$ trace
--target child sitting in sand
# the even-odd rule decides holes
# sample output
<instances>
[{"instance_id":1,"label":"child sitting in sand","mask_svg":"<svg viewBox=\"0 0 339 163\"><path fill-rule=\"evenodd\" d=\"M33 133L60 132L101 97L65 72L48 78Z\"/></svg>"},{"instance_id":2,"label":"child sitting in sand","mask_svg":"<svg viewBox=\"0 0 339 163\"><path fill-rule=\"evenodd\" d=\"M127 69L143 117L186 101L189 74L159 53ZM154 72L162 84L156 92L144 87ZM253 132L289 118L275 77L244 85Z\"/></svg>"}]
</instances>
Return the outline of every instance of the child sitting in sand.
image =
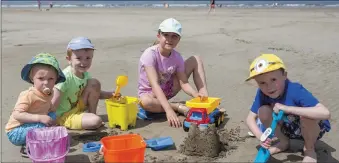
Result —
<instances>
[{"instance_id":1,"label":"child sitting in sand","mask_svg":"<svg viewBox=\"0 0 339 163\"><path fill-rule=\"evenodd\" d=\"M55 94L52 100L53 105L58 108L56 109L57 116L57 124L65 127L69 129L97 129L103 125L102 119L96 114L98 102L99 99L106 99L111 98L114 94L114 92L110 92L102 91L100 83L97 79L92 78L88 71L91 66L94 53L94 46L88 38L84 37L76 37L70 41L67 47L67 54L66 59L68 60L69 66L62 71L66 77L66 81L55 86L54 90ZM88 113L84 112L87 108Z\"/></svg>"},{"instance_id":2,"label":"child sitting in sand","mask_svg":"<svg viewBox=\"0 0 339 163\"><path fill-rule=\"evenodd\" d=\"M27 157L26 148L25 150L26 140L27 131L36 128L40 128L53 125L56 117L53 111L51 100L53 96L53 88L56 83L64 82L65 78L63 72L59 69L59 64L55 57L47 53L41 53L32 58L32 60L26 65L25 65L21 72L22 79L34 85L27 90L21 92L16 103L13 111L5 128L9 141L13 144L18 146L22 146L21 152L23 156Z\"/></svg>"},{"instance_id":3,"label":"child sitting in sand","mask_svg":"<svg viewBox=\"0 0 339 163\"><path fill-rule=\"evenodd\" d=\"M315 150L315 144L318 139L322 138L325 132L329 132L331 128L328 120L330 117L330 111L316 99L308 90L298 83L292 82L287 78L287 74L285 66L282 60L274 54L263 54L255 59L252 63L249 69L250 73L249 77L246 81L253 79L257 82L259 88L250 111L247 118L247 124L249 128L256 137L260 140L262 133L256 124L256 118L258 117L265 127L270 127L272 120L272 113L274 112L278 113L282 109L286 115L288 120L280 123L276 128L275 135L280 141L277 145L271 145L272 140L268 138L264 142L260 142L262 147L269 149L270 153L273 154L287 150L289 147L289 139L297 139L304 140L304 157L303 162L317 162L317 156Z\"/></svg>"},{"instance_id":4,"label":"child sitting in sand","mask_svg":"<svg viewBox=\"0 0 339 163\"><path fill-rule=\"evenodd\" d=\"M184 61L180 53L174 49L180 41L182 28L180 23L176 19L170 18L162 22L159 27L157 37L159 42L153 46L146 49L141 56L139 64L139 70L138 95L140 99L140 104L142 108L148 112L155 113L165 112L167 119L171 126L180 127L181 123L178 118L175 112L176 111L183 114L187 113L189 109L185 105L178 103L169 103L168 100L175 96L182 88L185 93L193 97L207 97L208 95L204 70L203 64L201 60L198 56L193 56ZM193 72L194 81L198 91L194 90L188 82L188 79ZM146 119L147 115L141 118L139 114L139 118Z\"/></svg>"}]
</instances>

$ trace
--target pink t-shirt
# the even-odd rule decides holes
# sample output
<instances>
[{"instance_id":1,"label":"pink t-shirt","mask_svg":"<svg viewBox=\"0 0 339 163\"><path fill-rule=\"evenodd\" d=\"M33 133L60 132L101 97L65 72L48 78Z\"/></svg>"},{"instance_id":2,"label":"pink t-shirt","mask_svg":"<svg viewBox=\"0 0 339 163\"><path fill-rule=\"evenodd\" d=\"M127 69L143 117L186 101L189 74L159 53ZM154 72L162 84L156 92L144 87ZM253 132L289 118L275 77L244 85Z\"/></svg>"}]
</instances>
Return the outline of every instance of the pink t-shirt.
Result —
<instances>
[{"instance_id":1,"label":"pink t-shirt","mask_svg":"<svg viewBox=\"0 0 339 163\"><path fill-rule=\"evenodd\" d=\"M162 89L164 89L166 83L169 81L173 80L173 76L174 76L176 72L185 72L184 61L182 57L177 51L173 50L172 51L170 56L169 57L165 57L160 54L158 45L154 45L154 46L147 48L143 53L140 59L139 64L139 74L138 89L138 93L139 97L144 93L148 93L152 92L152 89L148 80L147 75L145 71L144 66L153 66L156 70L158 74L159 79L159 83Z\"/></svg>"}]
</instances>

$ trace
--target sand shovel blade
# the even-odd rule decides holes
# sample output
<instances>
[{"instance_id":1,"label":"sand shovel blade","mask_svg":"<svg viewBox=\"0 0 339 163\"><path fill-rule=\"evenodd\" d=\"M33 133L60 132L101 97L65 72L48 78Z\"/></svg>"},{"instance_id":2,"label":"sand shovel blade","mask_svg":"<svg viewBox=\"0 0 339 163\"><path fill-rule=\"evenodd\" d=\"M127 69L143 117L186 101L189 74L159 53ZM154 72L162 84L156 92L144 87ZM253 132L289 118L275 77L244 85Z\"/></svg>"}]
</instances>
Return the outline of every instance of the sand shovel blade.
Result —
<instances>
[{"instance_id":1,"label":"sand shovel blade","mask_svg":"<svg viewBox=\"0 0 339 163\"><path fill-rule=\"evenodd\" d=\"M161 137L159 138L155 138L146 140L147 147L151 148L151 149L156 151L157 150L165 149L166 148L171 147L174 143L171 137Z\"/></svg>"},{"instance_id":2,"label":"sand shovel blade","mask_svg":"<svg viewBox=\"0 0 339 163\"><path fill-rule=\"evenodd\" d=\"M254 162L257 163L266 163L270 156L270 154L268 150L262 147L261 147L258 152L257 154ZM278 114L274 113L272 113L273 120L271 124L272 133L269 136L269 138L272 138L273 134L275 131L277 125L280 120L283 119L284 115L284 113L281 109Z\"/></svg>"},{"instance_id":3,"label":"sand shovel blade","mask_svg":"<svg viewBox=\"0 0 339 163\"><path fill-rule=\"evenodd\" d=\"M117 77L116 82L116 86L115 95L118 95L120 92L121 87L123 87L127 85L128 83L128 77L123 75L121 75Z\"/></svg>"},{"instance_id":4,"label":"sand shovel blade","mask_svg":"<svg viewBox=\"0 0 339 163\"><path fill-rule=\"evenodd\" d=\"M263 148L264 147L261 147L258 152L254 161L254 163L266 163L270 156L270 154L268 150Z\"/></svg>"}]
</instances>

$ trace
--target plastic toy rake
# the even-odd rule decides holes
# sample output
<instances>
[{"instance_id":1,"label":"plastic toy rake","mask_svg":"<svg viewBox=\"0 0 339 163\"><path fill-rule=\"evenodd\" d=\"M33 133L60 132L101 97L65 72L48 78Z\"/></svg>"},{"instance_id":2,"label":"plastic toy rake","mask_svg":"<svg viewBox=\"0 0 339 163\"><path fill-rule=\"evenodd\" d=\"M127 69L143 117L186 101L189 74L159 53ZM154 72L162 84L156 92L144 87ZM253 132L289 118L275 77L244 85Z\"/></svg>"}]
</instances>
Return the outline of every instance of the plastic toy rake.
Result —
<instances>
[{"instance_id":1,"label":"plastic toy rake","mask_svg":"<svg viewBox=\"0 0 339 163\"><path fill-rule=\"evenodd\" d=\"M266 129L262 136L260 137L261 141L265 141L268 138L272 138L277 125L279 121L283 119L283 118L287 118L284 115L284 113L281 109L277 115L274 111L272 114L273 119L271 125L271 127ZM268 149L262 147L261 146L259 150L254 161L254 163L266 163L270 156L270 153Z\"/></svg>"}]
</instances>

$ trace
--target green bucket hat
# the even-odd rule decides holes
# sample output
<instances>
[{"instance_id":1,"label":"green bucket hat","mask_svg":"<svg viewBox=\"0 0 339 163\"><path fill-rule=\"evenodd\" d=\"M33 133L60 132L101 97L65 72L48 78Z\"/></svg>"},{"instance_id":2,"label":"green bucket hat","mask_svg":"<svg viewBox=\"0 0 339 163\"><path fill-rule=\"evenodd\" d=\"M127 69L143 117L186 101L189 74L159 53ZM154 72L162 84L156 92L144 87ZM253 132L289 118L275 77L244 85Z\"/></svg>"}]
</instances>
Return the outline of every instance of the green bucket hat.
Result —
<instances>
[{"instance_id":1,"label":"green bucket hat","mask_svg":"<svg viewBox=\"0 0 339 163\"><path fill-rule=\"evenodd\" d=\"M43 64L50 65L56 69L58 73L58 79L56 80L56 84L59 83L63 82L66 80L65 76L62 71L59 67L59 64L56 58L52 55L48 53L39 53L31 59L29 63L24 66L21 72L21 78L26 81L32 84L33 84L29 77L31 69L34 64Z\"/></svg>"}]
</instances>

